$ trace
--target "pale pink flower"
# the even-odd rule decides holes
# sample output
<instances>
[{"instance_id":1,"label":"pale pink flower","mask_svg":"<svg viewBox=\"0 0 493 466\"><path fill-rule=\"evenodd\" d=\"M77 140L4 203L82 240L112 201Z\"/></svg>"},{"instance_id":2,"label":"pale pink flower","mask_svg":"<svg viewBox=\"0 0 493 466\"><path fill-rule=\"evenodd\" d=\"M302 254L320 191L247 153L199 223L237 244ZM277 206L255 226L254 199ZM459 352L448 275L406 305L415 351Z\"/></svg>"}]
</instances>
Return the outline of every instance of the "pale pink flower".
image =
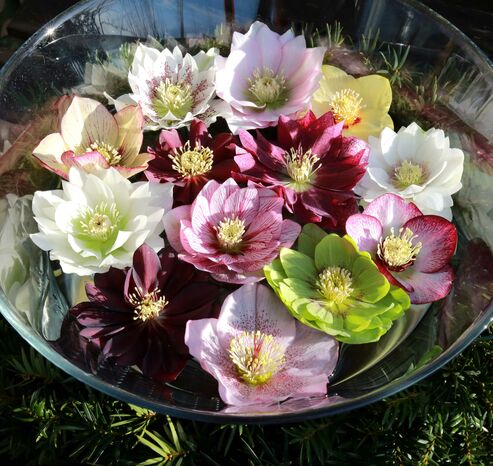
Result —
<instances>
[{"instance_id":1,"label":"pale pink flower","mask_svg":"<svg viewBox=\"0 0 493 466\"><path fill-rule=\"evenodd\" d=\"M102 104L95 100L75 96L61 120L59 132L50 134L43 139L34 150L33 154L44 167L67 179L71 167L76 167L90 174L99 169L113 167L119 171L124 177L128 178L146 169L153 156L146 153L140 153L143 140L143 128L144 120L142 112L139 106L132 105L124 108L112 115Z\"/></svg>"},{"instance_id":2,"label":"pale pink flower","mask_svg":"<svg viewBox=\"0 0 493 466\"><path fill-rule=\"evenodd\" d=\"M225 299L218 319L213 318L188 321L185 334L185 341L192 355L200 362L202 368L218 380L219 388L219 395L225 403L238 406L251 405L267 405L280 402L290 398L302 398L325 395L327 391L328 378L335 368L338 356L338 343L329 335L304 325L294 319L282 303L269 288L256 284L243 285Z\"/></svg>"},{"instance_id":3,"label":"pale pink flower","mask_svg":"<svg viewBox=\"0 0 493 466\"><path fill-rule=\"evenodd\" d=\"M165 230L168 240L173 248L178 251L181 259L194 265L199 269L210 272L218 280L233 283L246 283L263 279L262 268L273 261L277 256L281 247L291 247L300 232L300 225L290 220L283 220L282 213L283 199L270 189L258 188L253 185L241 189L231 177L222 184L213 180L209 181L199 193L192 204L178 207L168 212L164 219Z\"/></svg>"},{"instance_id":4,"label":"pale pink flower","mask_svg":"<svg viewBox=\"0 0 493 466\"><path fill-rule=\"evenodd\" d=\"M423 215L414 203L407 202L397 194L387 193L370 202L362 214L356 214L348 218L346 225L346 231L356 242L360 250L369 252L379 269L391 283L402 288L409 294L412 304L426 304L443 298L450 292L454 277L453 270L449 263L456 249L458 237L454 225L443 217L435 215Z\"/></svg>"},{"instance_id":5,"label":"pale pink flower","mask_svg":"<svg viewBox=\"0 0 493 466\"><path fill-rule=\"evenodd\" d=\"M230 105L232 113L224 115L232 132L236 133L240 128L249 129L275 126L281 114L295 118L299 112L307 110L313 94L317 89L322 76L321 67L325 51L322 47L307 49L305 39L302 35L295 37L294 33L290 30L281 35L271 31L264 23L254 22L246 34L235 32L232 39L231 52L228 57L217 56L215 60L216 70L216 94Z\"/></svg>"}]
</instances>

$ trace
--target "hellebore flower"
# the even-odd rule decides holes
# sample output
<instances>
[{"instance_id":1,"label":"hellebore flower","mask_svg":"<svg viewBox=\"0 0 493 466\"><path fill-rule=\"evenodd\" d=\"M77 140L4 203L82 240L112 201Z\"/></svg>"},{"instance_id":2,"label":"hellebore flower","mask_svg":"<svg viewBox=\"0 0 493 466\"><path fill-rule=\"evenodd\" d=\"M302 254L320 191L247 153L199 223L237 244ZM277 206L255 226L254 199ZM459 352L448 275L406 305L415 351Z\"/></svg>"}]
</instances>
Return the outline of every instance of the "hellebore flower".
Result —
<instances>
[{"instance_id":1,"label":"hellebore flower","mask_svg":"<svg viewBox=\"0 0 493 466\"><path fill-rule=\"evenodd\" d=\"M229 133L220 133L213 137L210 136L203 122L194 119L191 124L188 140L184 142L176 130L163 130L160 135L158 145L155 150L150 148L148 150L154 157L145 173L146 177L151 181L163 182L167 181L174 183L174 201L175 205L191 204L199 192L211 178L221 183L231 176L231 171L237 168L234 158L236 147L233 136Z\"/></svg>"},{"instance_id":2,"label":"hellebore flower","mask_svg":"<svg viewBox=\"0 0 493 466\"><path fill-rule=\"evenodd\" d=\"M92 172L101 168L115 167L123 176L128 178L146 169L148 161L154 157L146 153L139 154L143 139L143 117L141 109L134 105L123 108L113 116L102 104L95 100L75 96L61 120L60 133L52 133L45 137L33 151L35 158L45 167L63 178L68 179L69 169L73 166L80 168L87 172Z\"/></svg>"},{"instance_id":3,"label":"hellebore flower","mask_svg":"<svg viewBox=\"0 0 493 466\"><path fill-rule=\"evenodd\" d=\"M88 174L76 168L70 168L69 181L62 181L62 190L38 191L34 194L33 211L40 232L30 236L32 240L41 250L50 251L51 260L59 260L63 271L80 275L106 272L110 267L123 268L131 264L134 251L145 242L157 252L163 247L165 241L159 236L163 229L162 218L172 205L172 185L146 182L131 183L112 167L94 174Z\"/></svg>"},{"instance_id":4,"label":"hellebore flower","mask_svg":"<svg viewBox=\"0 0 493 466\"><path fill-rule=\"evenodd\" d=\"M313 96L312 109L316 115L320 116L329 111L334 114L336 122L344 122L343 134L347 136L354 136L366 140L371 136L378 137L385 127L393 128L393 122L388 112L392 102L392 90L388 79L380 75L370 75L357 78L347 74L341 69L325 64L322 68L323 75L319 88Z\"/></svg>"},{"instance_id":5,"label":"hellebore flower","mask_svg":"<svg viewBox=\"0 0 493 466\"><path fill-rule=\"evenodd\" d=\"M146 120L145 129L150 130L178 128L189 125L194 118L202 120L207 126L215 120L217 115L214 110L213 99L215 91L215 83L214 58L217 53L215 49L211 49L206 52L202 51L193 56L187 53L183 55L178 45L172 51L168 49L160 50L140 44L136 50L131 68L128 75L128 80L132 93L123 95L115 99L107 96L110 102L114 104L117 110L125 105L138 103L142 108Z\"/></svg>"},{"instance_id":6,"label":"hellebore flower","mask_svg":"<svg viewBox=\"0 0 493 466\"><path fill-rule=\"evenodd\" d=\"M452 268L449 264L457 245L457 233L453 224L442 217L433 215L424 215L413 203L409 203L397 195L389 193L381 196L370 203L362 214L357 214L350 217L346 224L347 233L354 239L360 249L369 252L379 268L391 283L404 289L409 295L413 304L425 304L441 299L450 292L454 276Z\"/></svg>"},{"instance_id":7,"label":"hellebore flower","mask_svg":"<svg viewBox=\"0 0 493 466\"><path fill-rule=\"evenodd\" d=\"M299 112L308 109L312 95L318 87L321 76L321 67L325 49L321 47L307 49L303 35L295 37L291 29L282 35L272 32L264 23L254 22L246 34L233 33L231 52L227 57L217 56L215 60L216 68L216 91L218 96L226 101L231 107L231 114L224 114L231 131L235 133L241 128L246 129L261 128L276 125L280 115L296 116Z\"/></svg>"},{"instance_id":8,"label":"hellebore flower","mask_svg":"<svg viewBox=\"0 0 493 466\"><path fill-rule=\"evenodd\" d=\"M332 229L343 229L347 217L357 212L356 196L351 190L364 174L369 152L368 144L358 139L341 136L342 123L335 124L332 114L328 113L317 119L312 112L308 112L303 118L296 120L280 116L277 128L277 142L270 143L257 131L256 139L246 131L240 131L239 136L244 152L240 150L235 160L243 175L254 182L270 187L281 188L287 209L292 212L301 223L322 223Z\"/></svg>"},{"instance_id":9,"label":"hellebore flower","mask_svg":"<svg viewBox=\"0 0 493 466\"><path fill-rule=\"evenodd\" d=\"M210 272L217 280L233 283L246 283L263 279L262 267L272 261L278 254L281 247L292 245L300 231L300 225L290 220L283 220L282 215L283 200L272 190L250 186L241 189L232 178L220 184L212 179L206 184L192 204L174 208L164 218L166 236L172 247L179 252L179 258L194 265L199 269Z\"/></svg>"},{"instance_id":10,"label":"hellebore flower","mask_svg":"<svg viewBox=\"0 0 493 466\"><path fill-rule=\"evenodd\" d=\"M267 405L284 401L289 398L302 398L326 394L329 375L333 372L338 358L338 344L334 339L323 333L305 326L296 321L269 288L256 284L243 285L225 299L218 319L213 318L188 321L184 340L190 350L190 354L199 361L203 369L218 380L220 397L227 404L240 406L249 405Z\"/></svg>"},{"instance_id":11,"label":"hellebore flower","mask_svg":"<svg viewBox=\"0 0 493 466\"><path fill-rule=\"evenodd\" d=\"M82 328L80 334L102 349L102 356L119 365L137 365L144 375L154 379L166 381L174 380L182 370L189 358L187 347L184 343L185 324L192 319L201 319L217 315L214 307L220 291L218 286L208 282L205 274L197 272L194 267L178 260L171 250L164 250L158 255L149 245L143 244L134 253L132 267L125 270L111 268L106 274L95 274L94 285L86 284L86 291L89 301L78 304L70 311Z\"/></svg>"},{"instance_id":12,"label":"hellebore flower","mask_svg":"<svg viewBox=\"0 0 493 466\"><path fill-rule=\"evenodd\" d=\"M355 344L375 342L390 329L393 320L399 318L410 305L409 296L401 289L390 284L371 259L368 253L359 251L352 239L347 236L341 238L335 234L328 235L314 224L308 224L303 229L298 242L298 250L281 249L280 258L264 268L265 275L269 283L294 316L303 323L334 336L338 341Z\"/></svg>"},{"instance_id":13,"label":"hellebore flower","mask_svg":"<svg viewBox=\"0 0 493 466\"><path fill-rule=\"evenodd\" d=\"M433 128L425 132L415 122L407 127L403 127L396 133L388 128L383 130L379 139L370 137L369 142L371 150L366 174L355 188L355 192L360 195L367 203L388 192L397 194L407 200L414 202L419 209L425 214L436 214L451 220L452 216L451 207L453 203L451 195L462 188L461 179L463 171L464 157L462 150L450 147L449 137L445 137L443 130Z\"/></svg>"}]
</instances>

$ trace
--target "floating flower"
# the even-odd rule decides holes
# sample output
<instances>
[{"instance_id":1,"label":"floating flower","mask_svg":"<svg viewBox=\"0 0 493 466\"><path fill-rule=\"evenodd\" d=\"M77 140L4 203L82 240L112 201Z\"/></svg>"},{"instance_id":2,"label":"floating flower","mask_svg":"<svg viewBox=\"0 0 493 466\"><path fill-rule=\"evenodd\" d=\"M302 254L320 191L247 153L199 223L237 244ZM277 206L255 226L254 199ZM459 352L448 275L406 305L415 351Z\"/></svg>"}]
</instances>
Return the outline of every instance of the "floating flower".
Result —
<instances>
[{"instance_id":1,"label":"floating flower","mask_svg":"<svg viewBox=\"0 0 493 466\"><path fill-rule=\"evenodd\" d=\"M114 104L117 110L126 105L139 103L142 108L146 121L145 129L151 130L177 128L189 125L193 119L197 118L205 122L207 126L215 120L216 116L212 100L215 92L215 72L213 67L216 50L210 48L207 52L201 51L192 57L189 53L183 55L180 49L177 45L172 52L168 49L160 50L140 44L136 50L128 78L132 93L123 95L115 100L108 96L110 102Z\"/></svg>"},{"instance_id":2,"label":"floating flower","mask_svg":"<svg viewBox=\"0 0 493 466\"><path fill-rule=\"evenodd\" d=\"M289 398L305 398L309 396L326 395L328 377L334 370L338 355L338 345L334 339L316 330L311 329L301 324L291 317L288 311L271 290L264 286L255 284L243 285L225 299L218 319L202 319L188 322L185 335L185 342L189 347L191 355L198 359L203 369L218 380L220 398L227 404L240 406L249 405L267 405L284 401Z\"/></svg>"},{"instance_id":3,"label":"floating flower","mask_svg":"<svg viewBox=\"0 0 493 466\"><path fill-rule=\"evenodd\" d=\"M110 267L123 268L131 264L134 251L145 242L157 252L165 245L159 235L163 230L162 218L172 205L172 185L146 182L132 183L111 167L96 174L88 174L76 168L70 168L69 180L62 183L63 190L43 191L36 191L33 201L33 210L40 232L30 236L34 243L43 250L50 251L50 259L60 261L63 272L83 275L106 272Z\"/></svg>"},{"instance_id":4,"label":"floating flower","mask_svg":"<svg viewBox=\"0 0 493 466\"><path fill-rule=\"evenodd\" d=\"M328 113L317 119L312 112L308 112L303 118L296 120L280 116L277 128L277 141L271 144L258 131L256 139L248 132L240 130L239 135L244 151L234 158L242 174L252 181L268 186L279 188L285 198L286 206L302 223L321 222L333 229L342 229L348 216L357 212L356 198L352 189L365 173L369 149L366 143L355 138L348 138L341 136L342 124L335 124L332 114Z\"/></svg>"},{"instance_id":5,"label":"floating flower","mask_svg":"<svg viewBox=\"0 0 493 466\"><path fill-rule=\"evenodd\" d=\"M329 111L333 113L336 122L344 122L344 135L357 137L366 140L371 136L378 137L383 129L387 127L393 129L393 122L388 112L392 102L392 90L388 79L379 75L371 75L355 78L336 67L325 64L322 68L323 75L319 88L313 96L312 107L315 114L320 116Z\"/></svg>"},{"instance_id":6,"label":"floating flower","mask_svg":"<svg viewBox=\"0 0 493 466\"><path fill-rule=\"evenodd\" d=\"M115 167L123 176L128 178L146 169L148 161L153 157L146 153L139 154L143 139L143 117L141 109L137 106L128 106L122 109L113 116L102 104L95 100L76 96L61 119L60 132L50 134L44 138L34 150L33 154L43 166L67 180L70 167L74 166L89 172L103 168Z\"/></svg>"},{"instance_id":7,"label":"floating flower","mask_svg":"<svg viewBox=\"0 0 493 466\"><path fill-rule=\"evenodd\" d=\"M303 229L298 241L298 250L281 249L280 258L264 268L267 280L294 316L303 323L334 336L339 341L355 344L378 341L380 337L390 329L393 320L399 318L410 305L409 296L401 289L390 284L371 259L367 252L360 252L352 239L347 236L341 238L335 234L328 235L314 224L308 224Z\"/></svg>"},{"instance_id":8,"label":"floating flower","mask_svg":"<svg viewBox=\"0 0 493 466\"><path fill-rule=\"evenodd\" d=\"M276 34L264 24L256 21L245 35L234 31L230 55L226 57L216 56L216 70L217 94L231 106L231 114L224 115L233 134L241 128L245 129L260 128L276 125L280 115L294 116L308 108L312 95L318 87L321 76L321 66L325 50L321 47L307 49L303 35L297 36L290 30L282 35Z\"/></svg>"},{"instance_id":9,"label":"floating flower","mask_svg":"<svg viewBox=\"0 0 493 466\"><path fill-rule=\"evenodd\" d=\"M172 247L179 252L179 258L194 265L199 269L211 272L216 279L231 283L245 283L262 279L262 267L272 261L278 254L280 247L292 245L300 231L299 225L290 220L283 220L282 215L283 200L271 190L253 187L240 188L233 179L228 179L222 185L212 179L206 184L192 204L178 207L170 211L164 218L166 235Z\"/></svg>"},{"instance_id":10,"label":"floating flower","mask_svg":"<svg viewBox=\"0 0 493 466\"><path fill-rule=\"evenodd\" d=\"M360 249L369 252L381 271L394 285L399 286L409 294L413 304L424 304L439 300L447 295L451 290L454 274L449 263L456 249L457 243L457 233L453 224L440 216L424 215L413 203L409 203L395 194L385 194L371 202L366 208L363 214L357 214L349 218L346 225L347 232L355 241Z\"/></svg>"},{"instance_id":11,"label":"floating flower","mask_svg":"<svg viewBox=\"0 0 493 466\"><path fill-rule=\"evenodd\" d=\"M388 128L383 130L379 139L369 137L371 149L367 172L361 181L355 188L355 192L360 195L365 201L369 202L388 192L395 193L408 200L414 202L423 213L439 215L450 220L452 216L451 207L453 203L451 195L458 191L462 187L461 182L464 160L464 153L459 149L450 147L449 139L444 134L442 130L432 128L425 132L415 122L407 127L403 127L396 133Z\"/></svg>"},{"instance_id":12,"label":"floating flower","mask_svg":"<svg viewBox=\"0 0 493 466\"><path fill-rule=\"evenodd\" d=\"M233 136L229 133L219 133L214 138L210 136L203 122L194 119L191 124L188 138L185 142L175 130L163 130L160 135L158 145L155 150L149 148L149 152L155 156L145 173L149 180L161 182L166 181L173 182L175 205L189 204L193 202L199 192L210 178L222 183L231 176L231 171L237 168L234 158L236 147Z\"/></svg>"},{"instance_id":13,"label":"floating flower","mask_svg":"<svg viewBox=\"0 0 493 466\"><path fill-rule=\"evenodd\" d=\"M144 375L159 380L174 380L182 370L189 357L187 348L184 342L185 324L190 320L211 317L215 314L215 304L220 290L218 286L207 282L205 274L197 273L193 266L179 261L174 253L166 249L158 256L152 248L144 244L134 252L132 268L124 270L111 268L106 274L95 274L94 285L86 284L86 291L89 301L78 304L70 311L82 327L81 336L86 337L100 348L104 357L119 365L137 365Z\"/></svg>"}]
</instances>

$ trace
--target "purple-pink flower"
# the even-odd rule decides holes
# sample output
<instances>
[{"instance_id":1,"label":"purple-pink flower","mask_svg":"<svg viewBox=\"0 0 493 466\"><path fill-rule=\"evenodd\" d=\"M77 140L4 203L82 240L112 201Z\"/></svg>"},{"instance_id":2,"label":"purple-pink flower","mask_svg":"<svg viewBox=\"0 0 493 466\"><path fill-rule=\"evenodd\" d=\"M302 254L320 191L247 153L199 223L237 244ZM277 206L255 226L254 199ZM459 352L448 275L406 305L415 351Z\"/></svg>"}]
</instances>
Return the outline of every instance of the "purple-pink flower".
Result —
<instances>
[{"instance_id":1,"label":"purple-pink flower","mask_svg":"<svg viewBox=\"0 0 493 466\"><path fill-rule=\"evenodd\" d=\"M189 321L186 328L185 341L192 355L200 362L202 368L218 380L220 398L227 404L240 406L249 405L267 405L284 401L289 398L301 398L326 394L328 378L335 368L338 356L338 344L333 338L324 333L306 326L296 321L282 303L269 288L256 284L243 285L225 299L218 319L213 318Z\"/></svg>"},{"instance_id":2,"label":"purple-pink flower","mask_svg":"<svg viewBox=\"0 0 493 466\"><path fill-rule=\"evenodd\" d=\"M410 296L411 304L423 304L433 302L443 298L450 292L454 276L452 268L449 264L457 245L457 231L452 223L440 216L422 214L415 204L407 202L398 195L388 193L377 198L368 205L363 214L355 214L348 219L346 225L347 232L356 242L360 249L369 252L380 270L391 283L404 289Z\"/></svg>"},{"instance_id":3,"label":"purple-pink flower","mask_svg":"<svg viewBox=\"0 0 493 466\"><path fill-rule=\"evenodd\" d=\"M224 115L232 132L236 133L240 128L249 129L275 126L280 115L296 116L298 112L308 109L313 94L317 89L322 76L321 67L325 51L322 47L308 49L303 35L297 36L290 30L281 35L274 32L261 22L254 22L246 34L235 32L233 36L230 54L226 57L216 56L216 94L230 105L232 113Z\"/></svg>"},{"instance_id":4,"label":"purple-pink flower","mask_svg":"<svg viewBox=\"0 0 493 466\"><path fill-rule=\"evenodd\" d=\"M290 247L296 239L301 229L297 223L282 218L283 200L272 190L251 185L241 189L233 179L228 179L222 185L212 179L206 184L192 204L181 206L171 210L164 218L166 235L172 247L178 251L181 259L192 264L199 269L210 272L217 280L233 283L246 283L263 279L262 268L276 258L281 247Z\"/></svg>"}]
</instances>

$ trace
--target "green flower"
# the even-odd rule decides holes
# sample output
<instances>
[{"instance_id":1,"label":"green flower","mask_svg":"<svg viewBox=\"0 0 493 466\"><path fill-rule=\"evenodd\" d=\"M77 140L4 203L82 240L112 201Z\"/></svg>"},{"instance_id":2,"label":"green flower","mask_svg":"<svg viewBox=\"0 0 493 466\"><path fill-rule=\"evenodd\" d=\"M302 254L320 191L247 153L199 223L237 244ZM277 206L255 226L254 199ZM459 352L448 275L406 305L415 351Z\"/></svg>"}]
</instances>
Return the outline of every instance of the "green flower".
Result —
<instances>
[{"instance_id":1,"label":"green flower","mask_svg":"<svg viewBox=\"0 0 493 466\"><path fill-rule=\"evenodd\" d=\"M298 241L298 250L281 248L280 258L264 268L264 272L269 283L294 316L303 323L333 336L341 342L356 344L375 342L391 328L392 321L400 317L410 306L409 296L401 289L390 284L380 272L368 253L359 251L353 240L348 236L340 237L335 234L327 234L315 225L309 224L304 227Z\"/></svg>"}]
</instances>

